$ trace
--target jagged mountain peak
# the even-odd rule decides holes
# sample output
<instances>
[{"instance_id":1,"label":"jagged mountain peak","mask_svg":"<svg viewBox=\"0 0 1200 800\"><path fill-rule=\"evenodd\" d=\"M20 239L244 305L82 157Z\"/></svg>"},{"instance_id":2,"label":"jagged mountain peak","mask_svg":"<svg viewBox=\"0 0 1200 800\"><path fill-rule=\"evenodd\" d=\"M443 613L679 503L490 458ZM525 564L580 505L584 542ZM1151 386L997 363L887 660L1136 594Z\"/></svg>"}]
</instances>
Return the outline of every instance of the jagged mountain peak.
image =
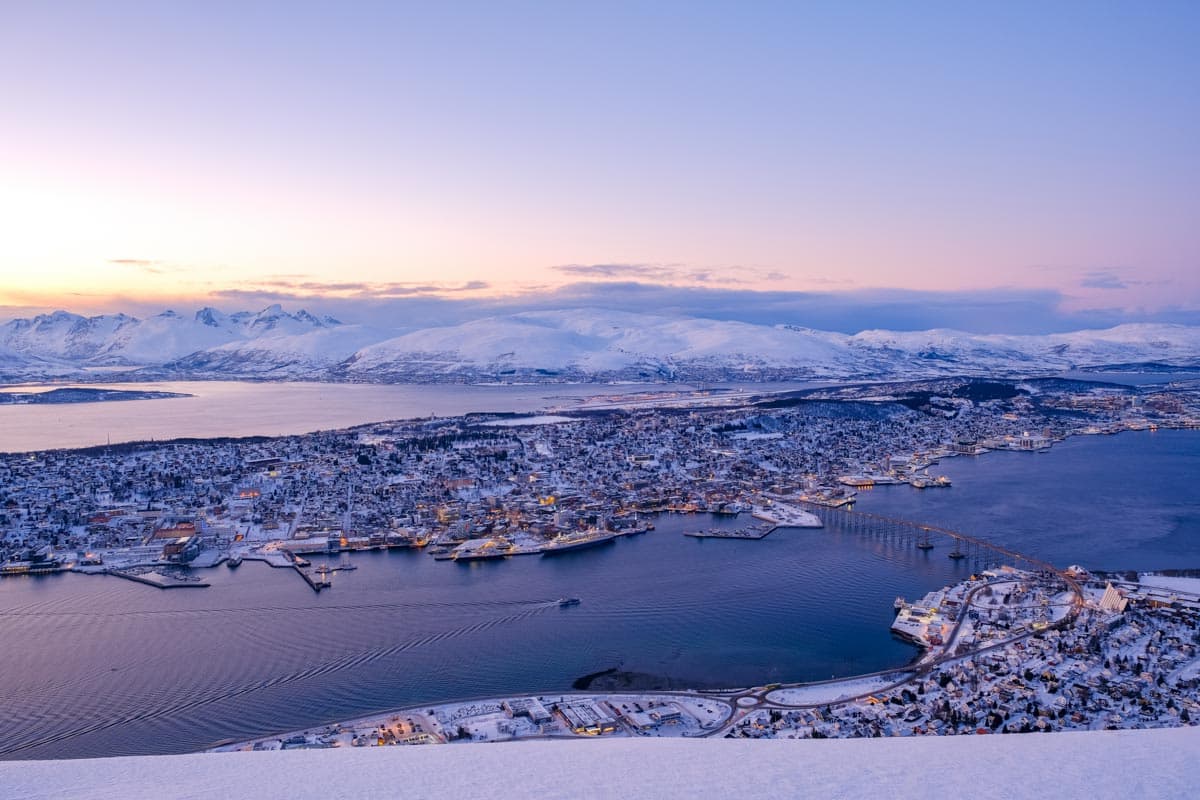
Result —
<instances>
[{"instance_id":1,"label":"jagged mountain peak","mask_svg":"<svg viewBox=\"0 0 1200 800\"><path fill-rule=\"evenodd\" d=\"M195 313L194 320L202 324L211 327L220 327L228 318L226 315L214 308L206 306Z\"/></svg>"}]
</instances>

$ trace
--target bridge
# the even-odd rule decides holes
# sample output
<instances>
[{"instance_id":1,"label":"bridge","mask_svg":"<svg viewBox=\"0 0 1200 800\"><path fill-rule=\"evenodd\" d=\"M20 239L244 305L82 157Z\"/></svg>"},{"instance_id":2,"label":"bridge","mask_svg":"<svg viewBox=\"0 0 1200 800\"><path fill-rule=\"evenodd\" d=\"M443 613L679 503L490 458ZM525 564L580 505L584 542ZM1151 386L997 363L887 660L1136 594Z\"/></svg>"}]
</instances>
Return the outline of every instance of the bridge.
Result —
<instances>
[{"instance_id":1,"label":"bridge","mask_svg":"<svg viewBox=\"0 0 1200 800\"><path fill-rule=\"evenodd\" d=\"M947 556L960 561L975 571L1007 565L1023 570L1061 573L1060 569L1049 563L986 540L944 527L854 510L844 507L831 507L800 500L798 505L815 514L827 528L848 531L900 546L910 546Z\"/></svg>"}]
</instances>

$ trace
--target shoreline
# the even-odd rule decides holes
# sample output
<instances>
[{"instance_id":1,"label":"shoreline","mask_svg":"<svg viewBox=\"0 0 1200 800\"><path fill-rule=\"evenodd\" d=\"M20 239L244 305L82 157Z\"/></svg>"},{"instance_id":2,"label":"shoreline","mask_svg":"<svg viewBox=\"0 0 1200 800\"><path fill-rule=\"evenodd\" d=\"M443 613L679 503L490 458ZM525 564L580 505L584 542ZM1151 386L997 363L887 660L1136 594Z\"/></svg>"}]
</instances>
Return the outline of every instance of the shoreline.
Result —
<instances>
[{"instance_id":1,"label":"shoreline","mask_svg":"<svg viewBox=\"0 0 1200 800\"><path fill-rule=\"evenodd\" d=\"M750 733L752 738L860 738L862 731L833 728L834 736L817 736L810 724L800 724L790 736L762 736L769 720L779 733L781 722L852 720L871 709L890 709L900 702L904 720L919 722L938 705L939 687L947 686L947 674L971 675L980 659L997 665L1016 659L1039 664L1037 652L1053 653L1057 642L1081 625L1077 639L1120 628L1121 611L1107 610L1098 579L1081 572L1039 577L1036 573L1007 569L966 580L924 598L945 604L957 596L963 617L950 613L954 631L943 644L924 644L923 656L906 667L827 680L733 689L612 692L546 692L535 695L488 696L402 707L252 739L216 743L201 752L355 747L392 745L619 737L738 738ZM997 609L1002 620L1009 611L1025 609L1036 618L1049 600L1063 592L1076 598L1042 627L1012 629L993 641L977 621L966 622L989 608ZM1184 629L1200 618L1200 579L1185 579L1183 608L1189 616ZM1181 702L1200 708L1200 703L1179 680L1168 704ZM1138 721L1145 712L1126 727L1177 727L1189 724L1187 718L1173 721L1165 712L1153 726ZM1162 591L1151 582L1130 593L1149 601L1147 614L1157 607L1153 592ZM1077 713L1057 730L1096 729ZM580 708L601 716L596 724L578 721ZM1192 652L1190 669L1200 677L1200 656ZM707 713L688 719L686 710L696 704ZM1008 599L997 608L991 596L1001 590ZM614 673L611 668L584 676L581 680ZM1075 667L1063 670L1051 667L1069 679ZM1103 652L1093 659L1099 670L1105 657ZM1076 583L1071 574L1087 579L1086 587ZM646 709L660 709L658 716L646 716ZM976 691L985 698L991 691L984 686ZM987 733L981 728L963 733ZM972 645L964 652L961 643Z\"/></svg>"}]
</instances>

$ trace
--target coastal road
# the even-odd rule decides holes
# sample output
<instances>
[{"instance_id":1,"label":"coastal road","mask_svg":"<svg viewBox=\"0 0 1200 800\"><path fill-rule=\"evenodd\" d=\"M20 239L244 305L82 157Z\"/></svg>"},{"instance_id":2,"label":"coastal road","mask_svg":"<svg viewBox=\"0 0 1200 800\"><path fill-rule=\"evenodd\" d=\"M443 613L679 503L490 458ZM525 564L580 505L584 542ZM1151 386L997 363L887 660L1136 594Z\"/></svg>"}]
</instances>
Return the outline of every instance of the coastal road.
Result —
<instances>
[{"instance_id":1,"label":"coastal road","mask_svg":"<svg viewBox=\"0 0 1200 800\"><path fill-rule=\"evenodd\" d=\"M871 696L900 688L928 674L938 667L998 649L1005 648L1039 634L1044 631L1027 631L1015 637L979 647L964 653L954 654L952 650L975 596L984 589L993 587L1001 583L1021 582L1015 579L1010 581L989 582L971 590L964 599L963 610L943 647L944 653L931 659L921 661L910 670L887 670L828 681L773 685L748 689L725 695L735 710L726 724L703 735L709 737L725 735L750 713L762 710L787 710L810 709L856 702ZM769 700L769 694L780 689L801 688L847 682L891 675L900 676L894 682L834 701L794 704L786 704ZM1084 605L1083 590L1075 579L1065 573L1052 570L1064 583L1073 595L1071 611L1061 619L1047 626L1044 630L1061 629L1073 623Z\"/></svg>"}]
</instances>

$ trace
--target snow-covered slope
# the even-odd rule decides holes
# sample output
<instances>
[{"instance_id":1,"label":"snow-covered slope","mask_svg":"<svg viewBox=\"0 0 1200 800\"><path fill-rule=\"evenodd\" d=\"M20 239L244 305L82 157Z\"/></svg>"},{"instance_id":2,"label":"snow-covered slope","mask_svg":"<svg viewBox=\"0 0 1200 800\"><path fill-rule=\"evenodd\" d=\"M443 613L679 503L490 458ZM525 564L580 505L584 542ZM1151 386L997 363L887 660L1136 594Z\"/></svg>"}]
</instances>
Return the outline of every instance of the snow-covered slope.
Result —
<instances>
[{"instance_id":1,"label":"snow-covered slope","mask_svg":"<svg viewBox=\"0 0 1200 800\"><path fill-rule=\"evenodd\" d=\"M1062 800L1106 798L1193 798L1200 778L1200 728L975 736L813 740L621 739L572 742L533 741L519 743L288 751L0 763L0 781L5 797L34 799L187 797L204 798L254 797L260 800L344 797L493 798L806 798L976 798L980 800L1046 796Z\"/></svg>"},{"instance_id":2,"label":"snow-covered slope","mask_svg":"<svg viewBox=\"0 0 1200 800\"><path fill-rule=\"evenodd\" d=\"M247 340L240 340L197 351L163 365L161 372L180 373L200 377L243 377L293 379L317 377L350 357L361 348L379 340L384 334L370 328L356 325L337 325L296 333L272 332Z\"/></svg>"},{"instance_id":3,"label":"snow-covered slope","mask_svg":"<svg viewBox=\"0 0 1200 800\"><path fill-rule=\"evenodd\" d=\"M107 342L137 320L122 314L85 317L64 311L58 311L28 319L12 320L0 329L0 344L17 352L42 358L82 361L92 358L106 346Z\"/></svg>"},{"instance_id":4,"label":"snow-covered slope","mask_svg":"<svg viewBox=\"0 0 1200 800\"><path fill-rule=\"evenodd\" d=\"M319 319L305 311L289 314L277 304L260 311L226 315L212 308L202 309L189 317L170 310L143 320L122 314L85 317L64 311L11 321L0 327L0 346L24 356L67 362L80 367L123 365L158 366L201 351L269 336L295 336L324 331L341 326L336 320ZM359 338L355 347L361 347L368 339Z\"/></svg>"},{"instance_id":5,"label":"snow-covered slope","mask_svg":"<svg viewBox=\"0 0 1200 800\"><path fill-rule=\"evenodd\" d=\"M851 336L789 325L773 325L593 309L574 309L521 313L402 333L344 324L301 311L290 313L275 304L258 312L223 313L208 307L188 316L169 311L143 320L121 314L88 318L62 311L0 325L0 376L7 380L37 379L97 366L141 367L133 376L144 378L259 378L410 382L512 379L587 380L591 379L694 380L923 377L954 374L1045 374L1083 367L1152 363L1200 366L1200 327L1133 323L1110 329L1038 336L988 335L941 329L916 332L869 330Z\"/></svg>"},{"instance_id":6,"label":"snow-covered slope","mask_svg":"<svg viewBox=\"0 0 1200 800\"><path fill-rule=\"evenodd\" d=\"M524 313L475 321L451 327L424 329L362 349L344 367L349 377L386 374L431 374L438 370L498 372L535 370L593 375L629 371L672 376L682 367L736 373L749 369L782 367L824 375L846 376L860 371L861 361L844 345L845 336L791 328L693 318L678 318L587 309Z\"/></svg>"},{"instance_id":7,"label":"snow-covered slope","mask_svg":"<svg viewBox=\"0 0 1200 800\"><path fill-rule=\"evenodd\" d=\"M1127 324L1108 329L1044 335L987 335L940 329L919 332L865 331L851 337L851 345L877 358L886 357L931 365L941 362L948 371L991 369L1012 371L1026 368L1035 370L1066 369L1128 363L1158 362L1192 366L1200 356L1200 328L1165 324Z\"/></svg>"},{"instance_id":8,"label":"snow-covered slope","mask_svg":"<svg viewBox=\"0 0 1200 800\"><path fill-rule=\"evenodd\" d=\"M1108 330L1041 336L981 335L948 330L916 332L867 331L851 336L792 326L768 326L734 322L579 309L521 314L475 321L460 325L420 330L362 349L343 366L343 374L352 378L388 376L418 378L467 373L482 375L538 371L574 375L633 375L704 379L732 378L745 374L827 378L1008 372L1017 373L1062 370L1085 366L1158 360L1187 366L1200 360L1200 328L1165 325L1128 325Z\"/></svg>"}]
</instances>

